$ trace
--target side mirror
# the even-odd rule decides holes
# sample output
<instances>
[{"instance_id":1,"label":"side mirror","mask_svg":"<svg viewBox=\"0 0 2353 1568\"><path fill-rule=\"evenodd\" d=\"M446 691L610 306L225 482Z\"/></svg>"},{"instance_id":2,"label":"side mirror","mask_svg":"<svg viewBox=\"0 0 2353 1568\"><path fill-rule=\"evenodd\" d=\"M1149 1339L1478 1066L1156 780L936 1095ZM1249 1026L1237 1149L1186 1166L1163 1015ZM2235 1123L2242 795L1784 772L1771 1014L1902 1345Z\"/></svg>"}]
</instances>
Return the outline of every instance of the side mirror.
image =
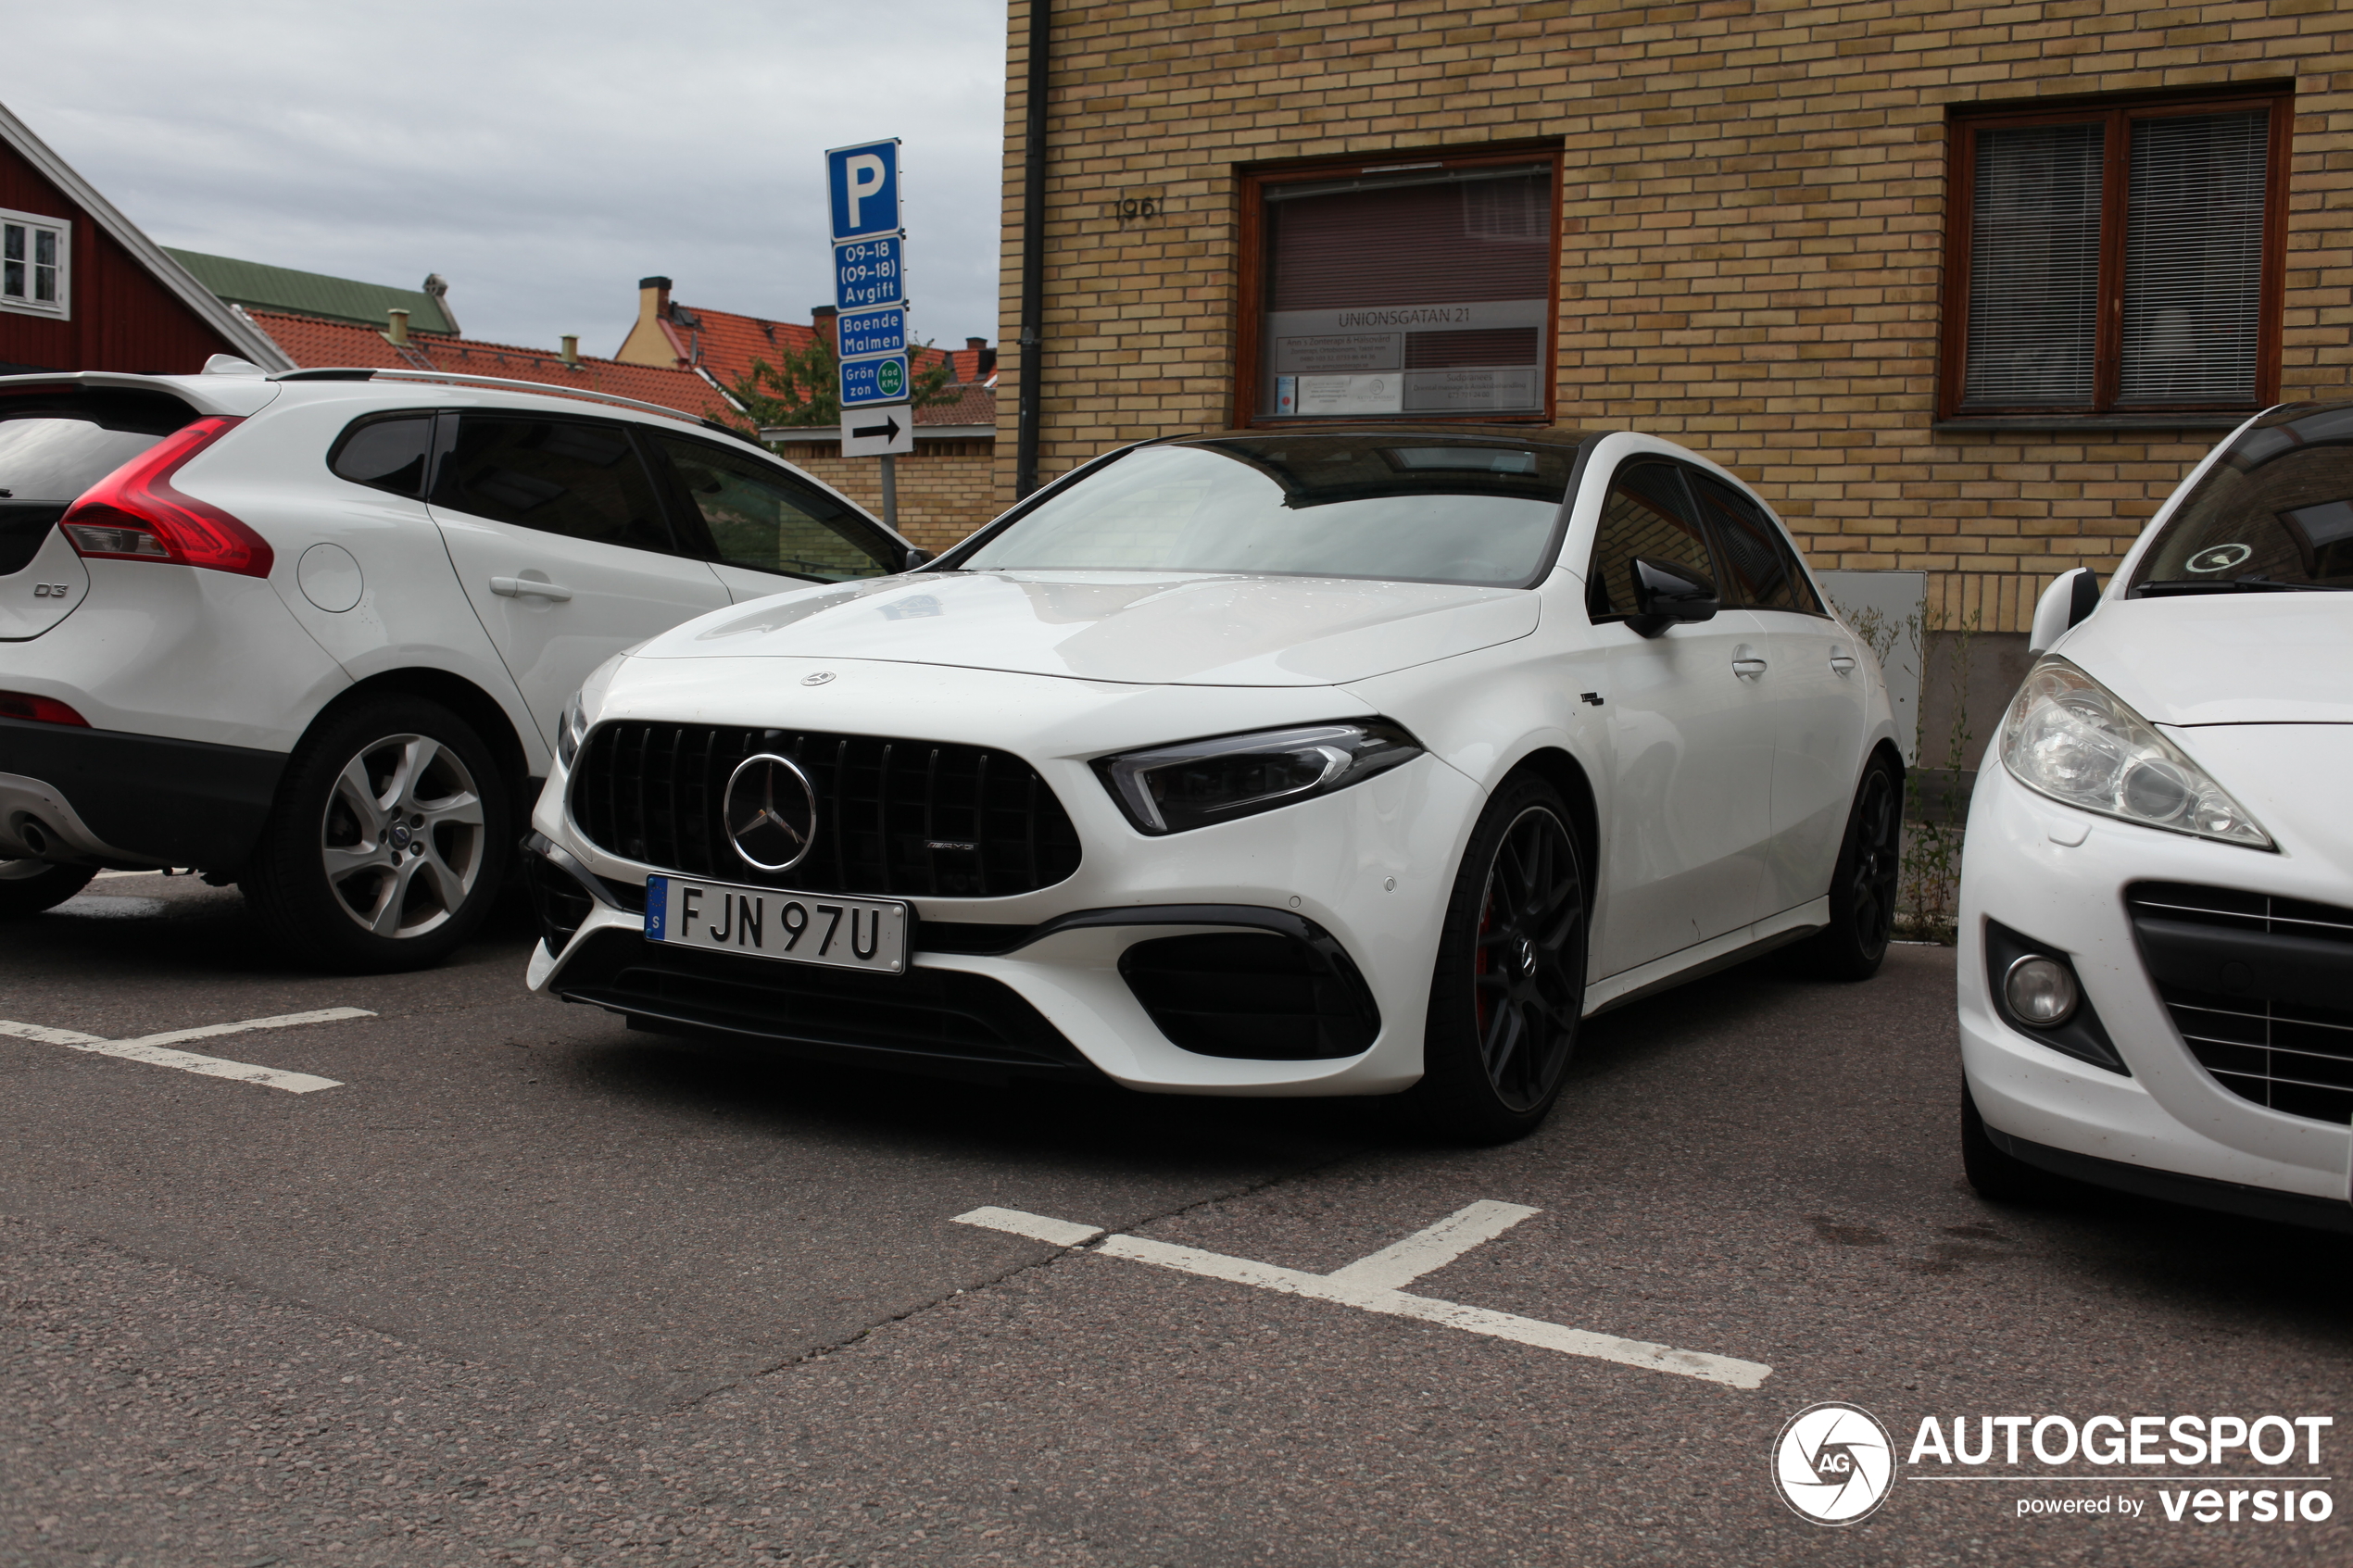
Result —
<instances>
[{"instance_id":1,"label":"side mirror","mask_svg":"<svg viewBox=\"0 0 2353 1568\"><path fill-rule=\"evenodd\" d=\"M1673 623L1708 621L1719 611L1720 601L1716 584L1688 568L1638 557L1629 567L1635 612L1626 622L1632 631L1644 637L1655 637Z\"/></svg>"},{"instance_id":2,"label":"side mirror","mask_svg":"<svg viewBox=\"0 0 2353 1568\"><path fill-rule=\"evenodd\" d=\"M2069 630L2088 617L2097 606L2099 591L2096 574L2089 568L2078 568L2058 575L2039 598L2033 614L2028 651L2035 655L2047 650Z\"/></svg>"},{"instance_id":3,"label":"side mirror","mask_svg":"<svg viewBox=\"0 0 2353 1568\"><path fill-rule=\"evenodd\" d=\"M912 571L927 563L934 558L933 553L918 546L910 546L906 551L902 571Z\"/></svg>"}]
</instances>

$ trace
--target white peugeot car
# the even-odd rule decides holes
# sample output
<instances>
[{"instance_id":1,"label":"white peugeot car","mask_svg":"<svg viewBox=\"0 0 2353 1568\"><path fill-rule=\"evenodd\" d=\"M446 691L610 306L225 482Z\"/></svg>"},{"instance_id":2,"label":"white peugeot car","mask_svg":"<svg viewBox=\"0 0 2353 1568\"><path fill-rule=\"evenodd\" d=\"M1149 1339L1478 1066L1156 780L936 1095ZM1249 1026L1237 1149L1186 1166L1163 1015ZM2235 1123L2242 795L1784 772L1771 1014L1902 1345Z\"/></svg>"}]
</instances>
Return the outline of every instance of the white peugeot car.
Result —
<instances>
[{"instance_id":1,"label":"white peugeot car","mask_svg":"<svg viewBox=\"0 0 2353 1568\"><path fill-rule=\"evenodd\" d=\"M36 913L73 895L101 868L190 867L243 885L266 929L289 951L348 970L409 968L436 960L474 929L510 868L526 801L547 771L561 709L583 678L614 652L701 612L773 593L782 581L840 581L898 572L921 555L842 497L733 433L654 406L569 395L526 383L361 370L263 373L223 355L209 374L165 377L99 373L0 378L0 918Z\"/></svg>"},{"instance_id":2,"label":"white peugeot car","mask_svg":"<svg viewBox=\"0 0 2353 1568\"><path fill-rule=\"evenodd\" d=\"M799 591L686 623L601 668L578 696L535 814L532 865L547 930L529 984L653 1027L963 1073L1072 1073L1160 1092L1264 1095L1421 1093L1441 1122L1474 1138L1516 1136L1550 1108L1582 1016L1801 938L1831 974L1872 973L1890 938L1901 780L1883 683L1868 649L1826 609L1782 527L1735 477L1647 435L1381 428L1189 436L1122 448L1063 478L923 571L880 582Z\"/></svg>"},{"instance_id":3,"label":"white peugeot car","mask_svg":"<svg viewBox=\"0 0 2353 1568\"><path fill-rule=\"evenodd\" d=\"M2024 1199L2051 1185L2050 1173L2229 1211L2353 1231L2353 403L2275 408L2245 425L2196 467L2151 521L2103 596L2085 571L2068 572L2042 597L2032 644L2042 653L2007 714L1996 764L1981 771L1969 820L1960 903L1959 1015L1965 1078L1961 1140L1969 1177L1986 1197Z\"/></svg>"}]
</instances>

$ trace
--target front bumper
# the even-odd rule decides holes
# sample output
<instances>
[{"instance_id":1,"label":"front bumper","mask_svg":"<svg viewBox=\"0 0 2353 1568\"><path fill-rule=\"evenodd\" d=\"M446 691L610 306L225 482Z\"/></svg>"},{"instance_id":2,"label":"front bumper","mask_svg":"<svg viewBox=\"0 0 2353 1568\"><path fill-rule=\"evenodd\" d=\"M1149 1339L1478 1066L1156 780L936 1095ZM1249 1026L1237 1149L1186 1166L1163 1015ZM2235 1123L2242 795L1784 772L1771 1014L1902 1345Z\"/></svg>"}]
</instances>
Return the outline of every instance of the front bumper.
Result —
<instances>
[{"instance_id":1,"label":"front bumper","mask_svg":"<svg viewBox=\"0 0 2353 1568\"><path fill-rule=\"evenodd\" d=\"M2081 1158L2067 1173L2189 1201L2204 1201L2194 1185L2158 1181L2165 1174L2347 1205L2353 1161L2353 1130L2341 1123L2282 1112L2233 1092L2193 1055L2152 980L2126 903L2127 888L2149 882L2229 888L2337 906L2353 905L2353 883L2333 855L2283 841L2284 854L2263 853L2086 815L2047 800L2021 785L1995 760L1980 773L1970 812L1960 900L1957 987L1962 1059L1969 1087L1991 1134L2027 1145L2018 1152L2035 1162L2035 1148ZM1994 922L2068 959L2127 1072L2115 1073L2050 1047L1998 1016L1987 972L1987 922Z\"/></svg>"},{"instance_id":2,"label":"front bumper","mask_svg":"<svg viewBox=\"0 0 2353 1568\"><path fill-rule=\"evenodd\" d=\"M44 858L131 869L165 866L232 871L245 861L266 822L287 756L271 751L70 726L0 719L0 859Z\"/></svg>"},{"instance_id":3,"label":"front bumper","mask_svg":"<svg viewBox=\"0 0 2353 1568\"><path fill-rule=\"evenodd\" d=\"M1168 838L1144 838L1126 822L1084 762L1037 760L1079 832L1084 857L1074 876L1034 893L999 898L918 898L911 978L934 991L937 1013L989 1017L996 1038L1018 1045L980 1064L1007 1072L1077 1072L1151 1092L1273 1095L1390 1094L1417 1081L1433 956L1454 867L1483 798L1476 785L1457 771L1427 756L1334 796ZM1214 1054L1179 1045L1147 1005L1156 983L1139 980L1131 950L1173 937L1227 935L1264 933L1327 954L1326 977L1311 983L1336 1020L1359 1005L1341 992L1361 987L1361 1009L1376 1021L1370 1042L1345 1054L1275 1059ZM535 845L548 860L538 873L578 887L560 922L578 922L559 953L543 941L529 968L530 987L620 1010L643 1022L680 1026L648 993L679 982L614 979L642 942L642 885L659 868L619 859L585 841L564 809L567 778L551 777L535 816ZM833 1004L841 985L805 984L806 967L746 960L709 981L744 988L740 1006L767 1015L742 1034L825 1053L924 1048L904 1038L893 1048L887 1021L862 1026ZM762 1008L751 999L769 974L781 993L788 972L797 997ZM876 1004L890 1004L892 980L849 977L870 985ZM686 1025L709 1027L707 1010ZM1033 1012L1049 1035L1026 1026Z\"/></svg>"}]
</instances>

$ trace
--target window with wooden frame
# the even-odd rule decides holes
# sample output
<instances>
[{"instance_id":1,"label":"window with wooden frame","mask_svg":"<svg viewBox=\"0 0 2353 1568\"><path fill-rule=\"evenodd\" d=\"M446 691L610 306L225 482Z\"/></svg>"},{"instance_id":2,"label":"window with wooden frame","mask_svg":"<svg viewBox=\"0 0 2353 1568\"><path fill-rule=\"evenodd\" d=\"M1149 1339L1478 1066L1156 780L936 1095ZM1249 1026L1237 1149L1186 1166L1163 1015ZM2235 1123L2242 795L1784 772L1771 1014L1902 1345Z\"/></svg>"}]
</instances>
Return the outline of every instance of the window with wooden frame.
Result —
<instances>
[{"instance_id":1,"label":"window with wooden frame","mask_svg":"<svg viewBox=\"0 0 2353 1568\"><path fill-rule=\"evenodd\" d=\"M1554 410L1560 232L1560 167L1556 149L1540 146L1439 157L1388 156L1247 172L1242 180L1241 310L1235 422L1239 425L1394 419L1550 422Z\"/></svg>"},{"instance_id":2,"label":"window with wooden frame","mask_svg":"<svg viewBox=\"0 0 2353 1568\"><path fill-rule=\"evenodd\" d=\"M2177 98L2053 110L1957 114L1952 126L1942 415L2107 415L2259 408L2277 399L2290 95L2284 91L2191 100Z\"/></svg>"},{"instance_id":3,"label":"window with wooden frame","mask_svg":"<svg viewBox=\"0 0 2353 1568\"><path fill-rule=\"evenodd\" d=\"M70 222L66 220L0 208L0 310L63 319L70 319Z\"/></svg>"}]
</instances>

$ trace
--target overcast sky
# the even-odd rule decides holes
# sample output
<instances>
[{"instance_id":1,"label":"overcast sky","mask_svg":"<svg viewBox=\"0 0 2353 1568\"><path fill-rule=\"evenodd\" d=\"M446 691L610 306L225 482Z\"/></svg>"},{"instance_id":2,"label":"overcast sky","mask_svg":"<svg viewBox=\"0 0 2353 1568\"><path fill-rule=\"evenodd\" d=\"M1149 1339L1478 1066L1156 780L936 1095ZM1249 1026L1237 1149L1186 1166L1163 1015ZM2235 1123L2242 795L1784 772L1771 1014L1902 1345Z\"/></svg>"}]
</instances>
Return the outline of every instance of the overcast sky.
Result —
<instances>
[{"instance_id":1,"label":"overcast sky","mask_svg":"<svg viewBox=\"0 0 2353 1568\"><path fill-rule=\"evenodd\" d=\"M574 332L585 352L610 355L634 320L640 276L669 274L682 302L794 321L831 297L820 156L826 146L901 136L916 335L947 345L978 334L995 341L1005 8L1000 0L893 0L888 6L787 0L478 0L378 6L235 0L182 6L147 0L73 0L72 5L8 6L0 99L158 244L412 288L438 270L467 336L550 348Z\"/></svg>"}]
</instances>

